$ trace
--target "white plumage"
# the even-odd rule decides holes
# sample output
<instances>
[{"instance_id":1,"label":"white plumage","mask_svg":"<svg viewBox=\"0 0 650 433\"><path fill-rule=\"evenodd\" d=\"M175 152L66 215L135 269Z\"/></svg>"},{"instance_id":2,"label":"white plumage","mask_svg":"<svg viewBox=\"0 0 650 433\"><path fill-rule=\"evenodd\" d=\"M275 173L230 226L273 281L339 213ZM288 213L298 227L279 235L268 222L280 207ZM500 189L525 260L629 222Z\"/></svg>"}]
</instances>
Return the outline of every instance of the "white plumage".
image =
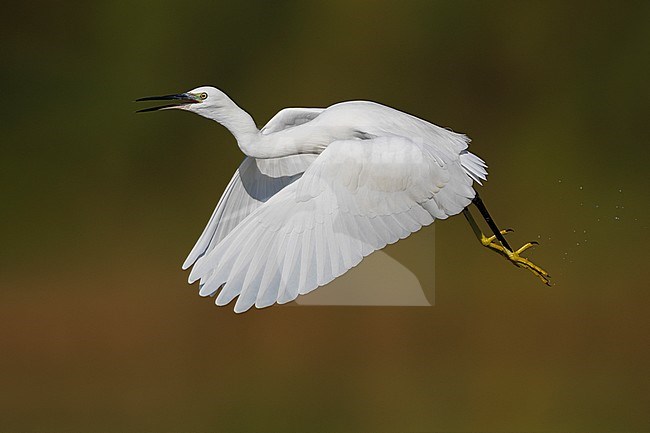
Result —
<instances>
[{"instance_id":1,"label":"white plumage","mask_svg":"<svg viewBox=\"0 0 650 433\"><path fill-rule=\"evenodd\" d=\"M286 303L331 281L359 263L367 255L407 236L434 221L458 214L470 204L475 194L471 184L486 179L486 164L467 150L468 138L405 113L373 102L358 101L339 103L325 109L291 108L282 110L259 131L250 116L219 90L211 87L200 87L184 94L149 99L177 99L183 104L161 107L186 109L221 123L232 132L246 157L228 185L205 229L183 265L184 270L192 266L189 282L200 281L201 296L216 296L216 305L226 305L237 297L235 312L243 312L254 306L261 308L277 303Z\"/></svg>"}]
</instances>

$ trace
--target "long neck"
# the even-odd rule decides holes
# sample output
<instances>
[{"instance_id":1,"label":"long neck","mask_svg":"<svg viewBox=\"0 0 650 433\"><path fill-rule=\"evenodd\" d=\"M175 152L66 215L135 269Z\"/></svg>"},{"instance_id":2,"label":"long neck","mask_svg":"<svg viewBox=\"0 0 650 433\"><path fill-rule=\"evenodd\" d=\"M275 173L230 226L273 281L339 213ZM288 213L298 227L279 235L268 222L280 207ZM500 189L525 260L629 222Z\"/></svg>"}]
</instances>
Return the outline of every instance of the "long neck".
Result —
<instances>
[{"instance_id":1,"label":"long neck","mask_svg":"<svg viewBox=\"0 0 650 433\"><path fill-rule=\"evenodd\" d=\"M221 109L216 113L206 116L227 128L236 139L241 151L248 155L247 150L257 138L259 132L252 117L245 111L235 104L232 100L226 102L227 105Z\"/></svg>"},{"instance_id":2,"label":"long neck","mask_svg":"<svg viewBox=\"0 0 650 433\"><path fill-rule=\"evenodd\" d=\"M308 136L300 137L293 130L291 135L282 134L284 131L268 135L261 134L250 115L231 100L227 100L220 110L208 112L198 112L203 116L215 121L227 128L235 138L241 151L248 156L261 159L282 157L302 153L320 153L321 149L317 150L305 146L309 141Z\"/></svg>"}]
</instances>

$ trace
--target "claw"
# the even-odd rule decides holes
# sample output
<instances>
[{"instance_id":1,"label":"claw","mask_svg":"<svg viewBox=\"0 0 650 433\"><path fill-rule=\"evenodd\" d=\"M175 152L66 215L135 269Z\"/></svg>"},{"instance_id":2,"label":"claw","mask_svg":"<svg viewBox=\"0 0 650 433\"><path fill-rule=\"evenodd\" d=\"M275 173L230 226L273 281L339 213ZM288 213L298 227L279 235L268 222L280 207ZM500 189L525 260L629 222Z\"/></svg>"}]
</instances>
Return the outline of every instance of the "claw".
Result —
<instances>
[{"instance_id":1,"label":"claw","mask_svg":"<svg viewBox=\"0 0 650 433\"><path fill-rule=\"evenodd\" d=\"M516 254L520 254L528 249L537 245L539 245L539 243L535 241L531 241L533 242L529 242L524 245L515 252Z\"/></svg>"},{"instance_id":2,"label":"claw","mask_svg":"<svg viewBox=\"0 0 650 433\"><path fill-rule=\"evenodd\" d=\"M487 237L484 235L482 235L481 242L484 246L488 246L496 239L496 235L493 235L489 237ZM514 232L514 230L512 229L503 229L505 230L500 230L500 234L502 235L506 235L507 233Z\"/></svg>"},{"instance_id":3,"label":"claw","mask_svg":"<svg viewBox=\"0 0 650 433\"><path fill-rule=\"evenodd\" d=\"M550 275L541 268L537 266L527 259L519 255L539 243L535 241L527 243L517 250L512 250L505 240L502 236L515 231L510 228L503 230L499 230L491 218L477 193L472 202L478 208L495 235L486 237L478 226L467 207L463 211L464 215L471 227L474 233L482 245L498 253L507 259L516 266L522 268L527 269L537 276L545 284L550 286ZM497 235L497 230L500 234L500 241L496 243Z\"/></svg>"},{"instance_id":4,"label":"claw","mask_svg":"<svg viewBox=\"0 0 650 433\"><path fill-rule=\"evenodd\" d=\"M516 251L512 251L495 242L491 242L485 243L489 238L484 237L481 242L487 247L497 252L503 256L516 266L528 270L538 277L545 284L551 287L550 279L550 275L544 270L527 259L520 256L521 253L534 246L540 244L535 241L527 243L517 250ZM495 237L493 235L492 240L493 241Z\"/></svg>"},{"instance_id":5,"label":"claw","mask_svg":"<svg viewBox=\"0 0 650 433\"><path fill-rule=\"evenodd\" d=\"M550 276L547 272L527 259L520 256L519 253L533 246L533 243L528 243L521 248L515 252L513 252L506 250L507 256L510 261L517 266L522 268L527 269L540 278L543 283L551 287L550 279L549 281Z\"/></svg>"}]
</instances>

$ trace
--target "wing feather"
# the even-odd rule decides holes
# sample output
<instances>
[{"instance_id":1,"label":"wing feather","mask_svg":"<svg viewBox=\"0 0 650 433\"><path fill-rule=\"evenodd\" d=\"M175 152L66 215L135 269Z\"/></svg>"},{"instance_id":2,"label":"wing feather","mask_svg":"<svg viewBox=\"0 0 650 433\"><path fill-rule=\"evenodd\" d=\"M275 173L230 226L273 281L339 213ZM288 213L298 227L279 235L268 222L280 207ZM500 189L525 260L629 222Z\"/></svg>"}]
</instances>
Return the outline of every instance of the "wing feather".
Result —
<instances>
[{"instance_id":1,"label":"wing feather","mask_svg":"<svg viewBox=\"0 0 650 433\"><path fill-rule=\"evenodd\" d=\"M312 120L322 113L326 109L320 108L301 108L294 107L290 108L286 108L280 111L272 118L269 121L261 130L261 134L269 134L280 131L285 129L303 124Z\"/></svg>"},{"instance_id":2,"label":"wing feather","mask_svg":"<svg viewBox=\"0 0 650 433\"><path fill-rule=\"evenodd\" d=\"M474 195L471 185L473 177L467 173L458 156L434 152L431 147L401 137L392 136L361 140L343 140L333 142L306 171L302 178L290 184L274 195L242 221L219 243L196 263L190 275L190 282L209 276L199 293L203 296L213 295L223 286L216 299L217 305L225 305L238 296L235 312L245 312L254 305L261 309L276 302L286 303L327 283L358 264L365 256L418 230L438 218L444 218L459 212L469 204Z\"/></svg>"},{"instance_id":3,"label":"wing feather","mask_svg":"<svg viewBox=\"0 0 650 433\"><path fill-rule=\"evenodd\" d=\"M237 225L253 211L285 187L299 178L306 169L316 159L317 155L305 154L271 159L257 159L246 157L237 170L226 188L206 226L198 240L183 264L183 269L187 269L224 239Z\"/></svg>"}]
</instances>

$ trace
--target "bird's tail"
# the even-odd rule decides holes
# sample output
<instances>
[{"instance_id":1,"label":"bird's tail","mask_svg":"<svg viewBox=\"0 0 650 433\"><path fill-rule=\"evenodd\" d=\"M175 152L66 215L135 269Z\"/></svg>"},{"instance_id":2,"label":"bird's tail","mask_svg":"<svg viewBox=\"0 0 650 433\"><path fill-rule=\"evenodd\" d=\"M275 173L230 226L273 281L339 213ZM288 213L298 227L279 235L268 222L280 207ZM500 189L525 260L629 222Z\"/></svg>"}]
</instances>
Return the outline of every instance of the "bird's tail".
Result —
<instances>
[{"instance_id":1,"label":"bird's tail","mask_svg":"<svg viewBox=\"0 0 650 433\"><path fill-rule=\"evenodd\" d=\"M467 175L480 185L482 185L481 181L485 181L487 177L487 166L485 162L479 157L471 153L464 149L460 154L460 162L463 169Z\"/></svg>"}]
</instances>

